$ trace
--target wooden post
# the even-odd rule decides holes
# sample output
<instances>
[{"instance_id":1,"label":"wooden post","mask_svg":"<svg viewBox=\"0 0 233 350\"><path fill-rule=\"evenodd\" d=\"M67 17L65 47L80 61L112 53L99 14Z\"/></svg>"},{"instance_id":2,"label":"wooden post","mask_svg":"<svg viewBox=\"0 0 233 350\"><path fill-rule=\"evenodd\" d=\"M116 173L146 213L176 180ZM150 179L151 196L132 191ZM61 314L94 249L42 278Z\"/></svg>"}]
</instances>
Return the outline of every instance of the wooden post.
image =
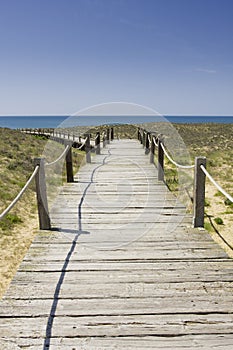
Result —
<instances>
[{"instance_id":1,"label":"wooden post","mask_svg":"<svg viewBox=\"0 0 233 350\"><path fill-rule=\"evenodd\" d=\"M141 143L141 138L140 129L138 126L138 132L137 130L138 137L138 139Z\"/></svg>"},{"instance_id":2,"label":"wooden post","mask_svg":"<svg viewBox=\"0 0 233 350\"><path fill-rule=\"evenodd\" d=\"M142 129L143 137L142 136L143 142L142 143L144 148L146 144L146 133L144 129Z\"/></svg>"},{"instance_id":3,"label":"wooden post","mask_svg":"<svg viewBox=\"0 0 233 350\"><path fill-rule=\"evenodd\" d=\"M159 136L158 139L158 180L160 181L164 181L164 152L161 146L161 145L163 141L163 137L161 136Z\"/></svg>"},{"instance_id":4,"label":"wooden post","mask_svg":"<svg viewBox=\"0 0 233 350\"><path fill-rule=\"evenodd\" d=\"M143 146L143 131L140 127L139 131L140 129L140 142Z\"/></svg>"},{"instance_id":5,"label":"wooden post","mask_svg":"<svg viewBox=\"0 0 233 350\"><path fill-rule=\"evenodd\" d=\"M42 158L35 158L34 160L34 164L35 166L39 165L39 170L36 175L35 178L36 187L37 203L38 208L39 224L39 228L42 230L50 230L51 226L48 208L47 196L46 185L45 174L44 163L44 159Z\"/></svg>"},{"instance_id":6,"label":"wooden post","mask_svg":"<svg viewBox=\"0 0 233 350\"><path fill-rule=\"evenodd\" d=\"M115 128L111 127L111 141L115 140L114 139L114 129Z\"/></svg>"},{"instance_id":7,"label":"wooden post","mask_svg":"<svg viewBox=\"0 0 233 350\"><path fill-rule=\"evenodd\" d=\"M90 134L85 134L84 137L87 138L85 145L86 157L86 161L87 163L91 163L91 155L90 151L91 153L90 138Z\"/></svg>"},{"instance_id":8,"label":"wooden post","mask_svg":"<svg viewBox=\"0 0 233 350\"><path fill-rule=\"evenodd\" d=\"M95 144L96 150L96 154L100 154L100 132L98 132L96 133Z\"/></svg>"},{"instance_id":9,"label":"wooden post","mask_svg":"<svg viewBox=\"0 0 233 350\"><path fill-rule=\"evenodd\" d=\"M106 135L104 131L103 138L103 149L106 145Z\"/></svg>"},{"instance_id":10,"label":"wooden post","mask_svg":"<svg viewBox=\"0 0 233 350\"><path fill-rule=\"evenodd\" d=\"M150 163L153 164L154 164L154 158L155 148L154 137L155 137L152 133L151 136L151 141L150 156Z\"/></svg>"},{"instance_id":11,"label":"wooden post","mask_svg":"<svg viewBox=\"0 0 233 350\"><path fill-rule=\"evenodd\" d=\"M107 128L107 144L110 144L110 130L111 129Z\"/></svg>"},{"instance_id":12,"label":"wooden post","mask_svg":"<svg viewBox=\"0 0 233 350\"><path fill-rule=\"evenodd\" d=\"M150 150L150 144L149 139L150 133L148 132L146 132L145 148L145 154L149 154Z\"/></svg>"},{"instance_id":13,"label":"wooden post","mask_svg":"<svg viewBox=\"0 0 233 350\"><path fill-rule=\"evenodd\" d=\"M67 141L66 145L69 145L69 148L66 154L66 166L67 182L69 183L74 182L73 170L72 153L72 143L68 143Z\"/></svg>"},{"instance_id":14,"label":"wooden post","mask_svg":"<svg viewBox=\"0 0 233 350\"><path fill-rule=\"evenodd\" d=\"M204 165L202 166L206 167L206 158L204 157L196 157L195 160L195 165L194 186L194 209L193 226L196 227L204 227L204 217L205 197L205 180L206 176L199 166Z\"/></svg>"}]
</instances>

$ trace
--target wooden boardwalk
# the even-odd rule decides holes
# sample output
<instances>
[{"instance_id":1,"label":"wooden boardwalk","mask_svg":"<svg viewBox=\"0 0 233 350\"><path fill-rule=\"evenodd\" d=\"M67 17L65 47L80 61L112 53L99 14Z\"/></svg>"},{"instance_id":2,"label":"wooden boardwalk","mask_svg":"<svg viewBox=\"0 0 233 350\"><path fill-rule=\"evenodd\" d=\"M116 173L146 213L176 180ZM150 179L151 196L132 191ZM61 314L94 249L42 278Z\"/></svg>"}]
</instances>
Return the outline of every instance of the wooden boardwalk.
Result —
<instances>
[{"instance_id":1,"label":"wooden boardwalk","mask_svg":"<svg viewBox=\"0 0 233 350\"><path fill-rule=\"evenodd\" d=\"M147 349L232 349L233 343L233 261L214 243L206 232L191 228L191 217L185 214L185 208L178 203L163 183L157 181L155 167L150 164L140 144L133 140L116 140L102 150L102 154L94 157L92 163L82 167L74 182L65 185L55 202L52 211L53 232L40 232L25 257L6 295L0 304L0 349L60 350Z\"/></svg>"}]
</instances>

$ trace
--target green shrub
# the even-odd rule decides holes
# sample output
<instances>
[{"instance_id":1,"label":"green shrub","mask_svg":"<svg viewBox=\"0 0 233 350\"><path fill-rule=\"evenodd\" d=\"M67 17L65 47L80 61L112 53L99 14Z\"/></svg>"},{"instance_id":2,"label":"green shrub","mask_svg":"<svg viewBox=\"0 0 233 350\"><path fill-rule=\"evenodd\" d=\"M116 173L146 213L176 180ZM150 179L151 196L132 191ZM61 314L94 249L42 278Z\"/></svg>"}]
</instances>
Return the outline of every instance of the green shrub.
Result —
<instances>
[{"instance_id":1,"label":"green shrub","mask_svg":"<svg viewBox=\"0 0 233 350\"><path fill-rule=\"evenodd\" d=\"M227 198L224 202L224 204L229 206L232 207L233 207L233 202L231 201Z\"/></svg>"},{"instance_id":2,"label":"green shrub","mask_svg":"<svg viewBox=\"0 0 233 350\"><path fill-rule=\"evenodd\" d=\"M4 231L5 231L13 227L14 224L21 223L22 221L20 217L15 214L12 214L10 213L6 215L0 222L0 228Z\"/></svg>"},{"instance_id":3,"label":"green shrub","mask_svg":"<svg viewBox=\"0 0 233 350\"><path fill-rule=\"evenodd\" d=\"M219 225L223 225L223 220L219 217L215 217L217 218L214 218L215 223Z\"/></svg>"}]
</instances>

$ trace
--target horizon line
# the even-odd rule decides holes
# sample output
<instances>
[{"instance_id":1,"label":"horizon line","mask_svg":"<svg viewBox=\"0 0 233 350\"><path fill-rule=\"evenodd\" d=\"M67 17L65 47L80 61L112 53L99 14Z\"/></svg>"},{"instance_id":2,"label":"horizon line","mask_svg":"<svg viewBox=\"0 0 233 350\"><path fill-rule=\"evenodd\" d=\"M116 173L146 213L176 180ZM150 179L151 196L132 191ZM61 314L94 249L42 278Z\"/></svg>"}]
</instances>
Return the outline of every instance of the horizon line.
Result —
<instances>
[{"instance_id":1,"label":"horizon line","mask_svg":"<svg viewBox=\"0 0 233 350\"><path fill-rule=\"evenodd\" d=\"M19 114L1 114L0 117L66 117L66 118L70 117L74 117L74 115L70 114L69 115L63 114L27 114L23 115ZM231 114L221 114L223 115L215 114L161 114L161 116L168 117L233 117L233 113ZM84 115L82 116L88 117L88 115ZM89 115L92 116L96 116L94 115ZM128 116L127 113L126 116ZM100 116L99 114L98 117Z\"/></svg>"}]
</instances>

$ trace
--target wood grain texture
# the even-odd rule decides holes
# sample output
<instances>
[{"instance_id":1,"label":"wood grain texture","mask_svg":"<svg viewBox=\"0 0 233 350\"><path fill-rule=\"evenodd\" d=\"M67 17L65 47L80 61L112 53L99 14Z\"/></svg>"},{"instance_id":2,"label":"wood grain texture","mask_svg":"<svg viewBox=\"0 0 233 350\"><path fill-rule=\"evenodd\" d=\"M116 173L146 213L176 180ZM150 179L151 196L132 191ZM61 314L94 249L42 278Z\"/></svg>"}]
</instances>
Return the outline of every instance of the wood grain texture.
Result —
<instances>
[{"instance_id":1,"label":"wood grain texture","mask_svg":"<svg viewBox=\"0 0 233 350\"><path fill-rule=\"evenodd\" d=\"M51 221L55 231L39 232L19 268L17 273L0 305L0 349L59 350L99 350L158 349L231 350L233 345L233 262L220 247L213 242L208 233L191 227L192 217L187 214L183 205L173 197L164 184L157 179L157 169L150 162L150 155L146 156L141 144L132 140L115 140L102 149L100 155L92 156L92 163L85 164L72 182L65 185L51 208Z\"/></svg>"}]
</instances>

